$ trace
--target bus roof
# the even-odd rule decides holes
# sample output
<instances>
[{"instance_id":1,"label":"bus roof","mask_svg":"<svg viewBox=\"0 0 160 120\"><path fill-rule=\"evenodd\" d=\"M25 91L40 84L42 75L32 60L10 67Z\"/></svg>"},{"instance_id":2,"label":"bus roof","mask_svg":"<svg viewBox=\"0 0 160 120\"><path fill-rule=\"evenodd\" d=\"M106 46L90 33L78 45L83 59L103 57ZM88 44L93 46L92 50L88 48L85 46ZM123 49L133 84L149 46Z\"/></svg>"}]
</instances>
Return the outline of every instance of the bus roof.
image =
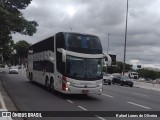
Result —
<instances>
[{"instance_id":1,"label":"bus roof","mask_svg":"<svg viewBox=\"0 0 160 120\"><path fill-rule=\"evenodd\" d=\"M65 33L72 34L85 35L96 37L98 37L98 36L90 34L84 33L72 32L58 32L61 33L67 34Z\"/></svg>"},{"instance_id":2,"label":"bus roof","mask_svg":"<svg viewBox=\"0 0 160 120\"><path fill-rule=\"evenodd\" d=\"M73 32L59 32L55 34L63 33L64 34L72 34L85 35L96 37L98 37L98 36L90 34L83 33ZM44 38L44 39L37 42L31 45L30 47L34 46L34 45L39 43L43 41L52 37L54 37L54 35L46 38Z\"/></svg>"}]
</instances>

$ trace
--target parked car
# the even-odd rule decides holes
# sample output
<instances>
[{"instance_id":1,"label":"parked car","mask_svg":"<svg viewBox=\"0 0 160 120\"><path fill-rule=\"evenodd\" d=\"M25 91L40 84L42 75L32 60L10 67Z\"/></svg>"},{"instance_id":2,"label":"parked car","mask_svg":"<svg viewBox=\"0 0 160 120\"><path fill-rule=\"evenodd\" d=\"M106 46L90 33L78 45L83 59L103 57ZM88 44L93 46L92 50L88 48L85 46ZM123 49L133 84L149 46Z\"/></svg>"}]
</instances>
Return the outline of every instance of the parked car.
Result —
<instances>
[{"instance_id":1,"label":"parked car","mask_svg":"<svg viewBox=\"0 0 160 120\"><path fill-rule=\"evenodd\" d=\"M18 74L18 68L14 67L10 67L9 70L9 74Z\"/></svg>"},{"instance_id":2,"label":"parked car","mask_svg":"<svg viewBox=\"0 0 160 120\"><path fill-rule=\"evenodd\" d=\"M111 85L111 81L110 77L107 73L103 73L103 84L107 84L106 83L109 85Z\"/></svg>"},{"instance_id":3,"label":"parked car","mask_svg":"<svg viewBox=\"0 0 160 120\"><path fill-rule=\"evenodd\" d=\"M120 84L121 86L126 85L130 85L128 86L133 87L133 83L129 77L125 76L116 76L118 77L113 77L112 82L112 84Z\"/></svg>"}]
</instances>

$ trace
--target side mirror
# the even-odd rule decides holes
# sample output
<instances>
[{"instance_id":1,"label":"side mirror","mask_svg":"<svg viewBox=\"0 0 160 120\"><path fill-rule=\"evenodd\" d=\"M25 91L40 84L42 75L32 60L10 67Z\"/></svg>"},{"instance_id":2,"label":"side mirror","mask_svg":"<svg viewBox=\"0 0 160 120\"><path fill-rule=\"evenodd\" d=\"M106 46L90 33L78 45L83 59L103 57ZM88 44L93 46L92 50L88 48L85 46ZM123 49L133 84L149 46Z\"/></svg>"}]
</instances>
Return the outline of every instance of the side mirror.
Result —
<instances>
[{"instance_id":1,"label":"side mirror","mask_svg":"<svg viewBox=\"0 0 160 120\"><path fill-rule=\"evenodd\" d=\"M111 66L112 62L112 61L111 57L107 54L102 53L104 54L104 58L106 63L106 65ZM106 61L106 57L107 59L109 61Z\"/></svg>"},{"instance_id":2,"label":"side mirror","mask_svg":"<svg viewBox=\"0 0 160 120\"><path fill-rule=\"evenodd\" d=\"M62 52L62 61L65 62L66 62L66 51L62 48L57 48L57 52L58 50L61 54Z\"/></svg>"}]
</instances>

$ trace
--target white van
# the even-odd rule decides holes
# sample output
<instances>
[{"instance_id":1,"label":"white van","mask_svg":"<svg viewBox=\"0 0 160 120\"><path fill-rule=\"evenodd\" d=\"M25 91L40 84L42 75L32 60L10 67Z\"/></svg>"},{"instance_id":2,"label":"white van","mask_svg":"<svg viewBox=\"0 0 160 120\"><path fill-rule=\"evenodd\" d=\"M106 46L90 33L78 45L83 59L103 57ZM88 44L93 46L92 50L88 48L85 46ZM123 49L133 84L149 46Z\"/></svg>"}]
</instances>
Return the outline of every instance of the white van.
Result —
<instances>
[{"instance_id":1,"label":"white van","mask_svg":"<svg viewBox=\"0 0 160 120\"><path fill-rule=\"evenodd\" d=\"M139 76L137 72L129 72L128 77L132 79L139 79Z\"/></svg>"}]
</instances>

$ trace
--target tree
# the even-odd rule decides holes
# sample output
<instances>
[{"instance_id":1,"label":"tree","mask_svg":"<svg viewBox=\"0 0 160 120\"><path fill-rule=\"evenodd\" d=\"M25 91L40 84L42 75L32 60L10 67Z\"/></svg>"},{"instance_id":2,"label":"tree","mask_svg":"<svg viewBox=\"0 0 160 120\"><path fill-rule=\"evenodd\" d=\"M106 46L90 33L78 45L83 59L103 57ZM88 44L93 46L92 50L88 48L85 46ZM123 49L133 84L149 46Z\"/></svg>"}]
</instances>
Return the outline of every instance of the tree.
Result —
<instances>
[{"instance_id":1,"label":"tree","mask_svg":"<svg viewBox=\"0 0 160 120\"><path fill-rule=\"evenodd\" d=\"M22 12L19 10L25 9L31 2L31 0L0 0L0 32L0 48L4 46L4 44L6 44L12 39L11 34L11 33L15 33L17 32L25 35L29 35L32 36L36 31L36 27L38 26L37 22L33 21L29 21L24 18Z\"/></svg>"},{"instance_id":2,"label":"tree","mask_svg":"<svg viewBox=\"0 0 160 120\"><path fill-rule=\"evenodd\" d=\"M9 40L8 43L4 44L3 46L2 53L4 61L6 61L6 63L10 63L11 61L10 60L12 56L14 49L14 41L13 40Z\"/></svg>"},{"instance_id":3,"label":"tree","mask_svg":"<svg viewBox=\"0 0 160 120\"><path fill-rule=\"evenodd\" d=\"M20 61L20 65L21 64L25 65L25 61L27 57L28 51L30 44L24 40L22 40L20 41L15 44L15 48L16 52L19 57Z\"/></svg>"},{"instance_id":4,"label":"tree","mask_svg":"<svg viewBox=\"0 0 160 120\"><path fill-rule=\"evenodd\" d=\"M160 72L154 71L155 70L150 70L143 68L144 69L139 69L138 72L140 77L147 78L155 79L160 77Z\"/></svg>"}]
</instances>

